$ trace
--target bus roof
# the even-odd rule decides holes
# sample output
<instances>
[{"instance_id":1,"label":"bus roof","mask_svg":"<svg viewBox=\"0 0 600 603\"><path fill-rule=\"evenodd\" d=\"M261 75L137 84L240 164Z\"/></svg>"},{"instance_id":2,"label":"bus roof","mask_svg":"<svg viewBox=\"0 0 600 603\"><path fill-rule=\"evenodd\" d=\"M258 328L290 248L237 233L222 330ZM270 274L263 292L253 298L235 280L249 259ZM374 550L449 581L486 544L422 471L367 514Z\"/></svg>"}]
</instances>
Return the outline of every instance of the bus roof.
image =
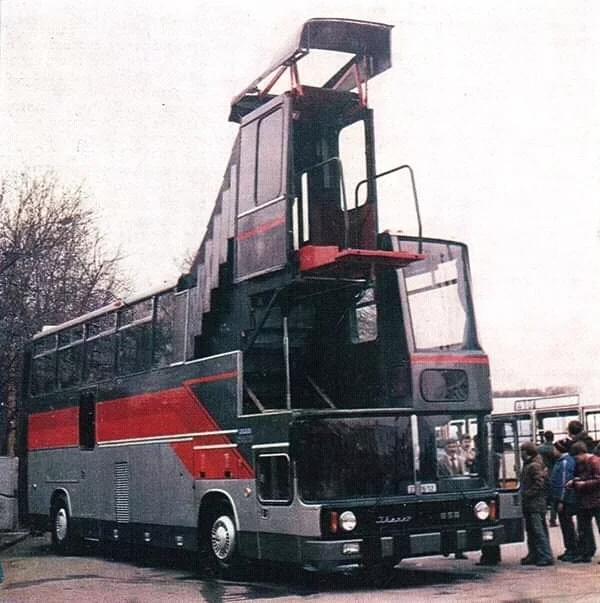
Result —
<instances>
[{"instance_id":1,"label":"bus roof","mask_svg":"<svg viewBox=\"0 0 600 603\"><path fill-rule=\"evenodd\" d=\"M272 82L261 92L259 85L272 75L277 80L287 67L292 67L312 50L320 50L345 53L351 55L348 61L324 83L320 87L333 89L352 90L356 85L355 79L346 77L350 68L359 62L361 66L359 81L363 83L391 67L391 25L365 21L336 18L314 18L305 22L293 38L276 57L269 67L232 100L230 120L239 122L240 116L271 98L268 94Z\"/></svg>"},{"instance_id":2,"label":"bus roof","mask_svg":"<svg viewBox=\"0 0 600 603\"><path fill-rule=\"evenodd\" d=\"M511 415L523 412L546 410L558 410L578 407L579 403L579 394L560 394L560 395L525 397L493 397L493 415Z\"/></svg>"},{"instance_id":3,"label":"bus roof","mask_svg":"<svg viewBox=\"0 0 600 603\"><path fill-rule=\"evenodd\" d=\"M176 283L169 286L163 286L141 293L132 296L128 298L118 298L106 305L64 322L57 325L49 325L43 326L41 331L33 335L32 340L36 340L46 336L50 335L100 316L134 304L157 295L176 290Z\"/></svg>"}]
</instances>

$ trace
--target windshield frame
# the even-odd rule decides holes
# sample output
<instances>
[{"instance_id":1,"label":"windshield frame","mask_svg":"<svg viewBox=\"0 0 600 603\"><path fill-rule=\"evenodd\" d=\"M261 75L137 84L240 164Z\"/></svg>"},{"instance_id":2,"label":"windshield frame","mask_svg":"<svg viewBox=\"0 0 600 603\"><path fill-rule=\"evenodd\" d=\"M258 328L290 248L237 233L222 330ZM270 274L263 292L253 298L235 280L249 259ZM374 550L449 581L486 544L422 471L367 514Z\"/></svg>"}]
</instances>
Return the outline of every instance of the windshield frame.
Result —
<instances>
[{"instance_id":1,"label":"windshield frame","mask_svg":"<svg viewBox=\"0 0 600 603\"><path fill-rule=\"evenodd\" d=\"M397 270L401 299L410 347L415 352L481 351L481 346L478 342L471 290L468 249L464 243L440 239L421 239L397 236L398 250L416 252L420 249L426 258ZM433 335L442 336L437 342L432 340ZM460 323L455 320L458 315L464 317Z\"/></svg>"},{"instance_id":2,"label":"windshield frame","mask_svg":"<svg viewBox=\"0 0 600 603\"><path fill-rule=\"evenodd\" d=\"M375 499L455 492L478 491L489 487L488 473L487 426L484 412L427 413L391 412L381 413L324 413L319 417L301 418L292 422L290 437L290 451L293 464L298 496L305 504L338 500ZM475 424L481 445L477 473L450 477L432 476L430 471L432 454L437 461L441 453L442 438L474 429ZM381 439L379 434L370 437L359 431L361 423L371 427L378 424L384 427L394 422L402 424L402 454L410 453L410 459L402 458L404 469L394 473L392 441L389 437ZM421 424L425 421L441 423L445 418L448 428L443 434L441 430L434 431L434 440L425 437ZM343 431L347 436L345 440L334 441ZM357 450L362 453L358 442L364 450L365 457L357 455ZM383 456L377 456L377 451L381 451ZM327 463L319 461L327 457ZM350 427L357 428L355 434Z\"/></svg>"}]
</instances>

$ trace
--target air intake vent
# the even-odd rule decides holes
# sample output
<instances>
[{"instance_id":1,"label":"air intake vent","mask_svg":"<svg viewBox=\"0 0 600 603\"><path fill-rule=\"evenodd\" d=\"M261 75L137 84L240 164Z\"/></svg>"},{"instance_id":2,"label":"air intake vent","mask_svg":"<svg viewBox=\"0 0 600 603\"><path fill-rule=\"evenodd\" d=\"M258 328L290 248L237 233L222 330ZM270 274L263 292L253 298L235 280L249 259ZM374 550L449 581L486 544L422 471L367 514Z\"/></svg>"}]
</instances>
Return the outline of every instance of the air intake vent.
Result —
<instances>
[{"instance_id":1,"label":"air intake vent","mask_svg":"<svg viewBox=\"0 0 600 603\"><path fill-rule=\"evenodd\" d=\"M120 462L114 464L114 481L115 503L115 509L116 521L119 523L128 523L130 519L129 510L129 468L127 462Z\"/></svg>"}]
</instances>

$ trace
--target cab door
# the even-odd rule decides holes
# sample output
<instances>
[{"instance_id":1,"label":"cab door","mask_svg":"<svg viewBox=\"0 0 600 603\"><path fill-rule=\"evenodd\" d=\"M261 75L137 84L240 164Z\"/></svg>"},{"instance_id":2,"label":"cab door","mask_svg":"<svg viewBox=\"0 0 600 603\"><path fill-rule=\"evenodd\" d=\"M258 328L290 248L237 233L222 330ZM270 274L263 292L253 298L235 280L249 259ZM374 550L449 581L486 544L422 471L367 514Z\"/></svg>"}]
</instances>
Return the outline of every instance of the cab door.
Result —
<instances>
[{"instance_id":1,"label":"cab door","mask_svg":"<svg viewBox=\"0 0 600 603\"><path fill-rule=\"evenodd\" d=\"M498 518L504 527L504 543L522 542L524 537L523 521L519 489L519 478L521 466L517 426L517 420L510 418L493 418L490 422L491 451L490 462L490 474L497 489L498 497Z\"/></svg>"},{"instance_id":2,"label":"cab door","mask_svg":"<svg viewBox=\"0 0 600 603\"><path fill-rule=\"evenodd\" d=\"M279 445L257 445L254 449L254 459L256 471L256 510L258 517L257 542L258 552L261 559L278 561L285 560L293 562L298 560L297 541L291 536L297 533L298 527L298 510L293 507L293 483L288 445Z\"/></svg>"},{"instance_id":3,"label":"cab door","mask_svg":"<svg viewBox=\"0 0 600 603\"><path fill-rule=\"evenodd\" d=\"M282 95L244 117L241 126L239 140L239 177L235 242L236 246L236 268L235 279L237 282L284 267L288 257L288 198L287 189L289 132L290 128L291 102L289 96Z\"/></svg>"}]
</instances>

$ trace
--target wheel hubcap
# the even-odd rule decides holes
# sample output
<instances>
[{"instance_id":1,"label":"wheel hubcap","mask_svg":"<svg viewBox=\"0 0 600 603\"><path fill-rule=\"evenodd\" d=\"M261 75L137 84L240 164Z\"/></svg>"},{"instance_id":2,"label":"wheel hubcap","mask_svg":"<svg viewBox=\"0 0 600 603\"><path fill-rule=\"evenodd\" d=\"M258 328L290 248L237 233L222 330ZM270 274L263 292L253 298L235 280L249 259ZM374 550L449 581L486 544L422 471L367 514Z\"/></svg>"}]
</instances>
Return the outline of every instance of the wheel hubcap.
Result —
<instances>
[{"instance_id":1,"label":"wheel hubcap","mask_svg":"<svg viewBox=\"0 0 600 603\"><path fill-rule=\"evenodd\" d=\"M227 516L221 516L214 523L211 532L211 544L214 555L220 560L225 561L232 555L235 544L235 528L231 519Z\"/></svg>"},{"instance_id":2,"label":"wheel hubcap","mask_svg":"<svg viewBox=\"0 0 600 603\"><path fill-rule=\"evenodd\" d=\"M59 508L56 514L55 521L55 533L57 540L61 541L65 540L67 535L68 525L68 519L66 511L64 508Z\"/></svg>"}]
</instances>

